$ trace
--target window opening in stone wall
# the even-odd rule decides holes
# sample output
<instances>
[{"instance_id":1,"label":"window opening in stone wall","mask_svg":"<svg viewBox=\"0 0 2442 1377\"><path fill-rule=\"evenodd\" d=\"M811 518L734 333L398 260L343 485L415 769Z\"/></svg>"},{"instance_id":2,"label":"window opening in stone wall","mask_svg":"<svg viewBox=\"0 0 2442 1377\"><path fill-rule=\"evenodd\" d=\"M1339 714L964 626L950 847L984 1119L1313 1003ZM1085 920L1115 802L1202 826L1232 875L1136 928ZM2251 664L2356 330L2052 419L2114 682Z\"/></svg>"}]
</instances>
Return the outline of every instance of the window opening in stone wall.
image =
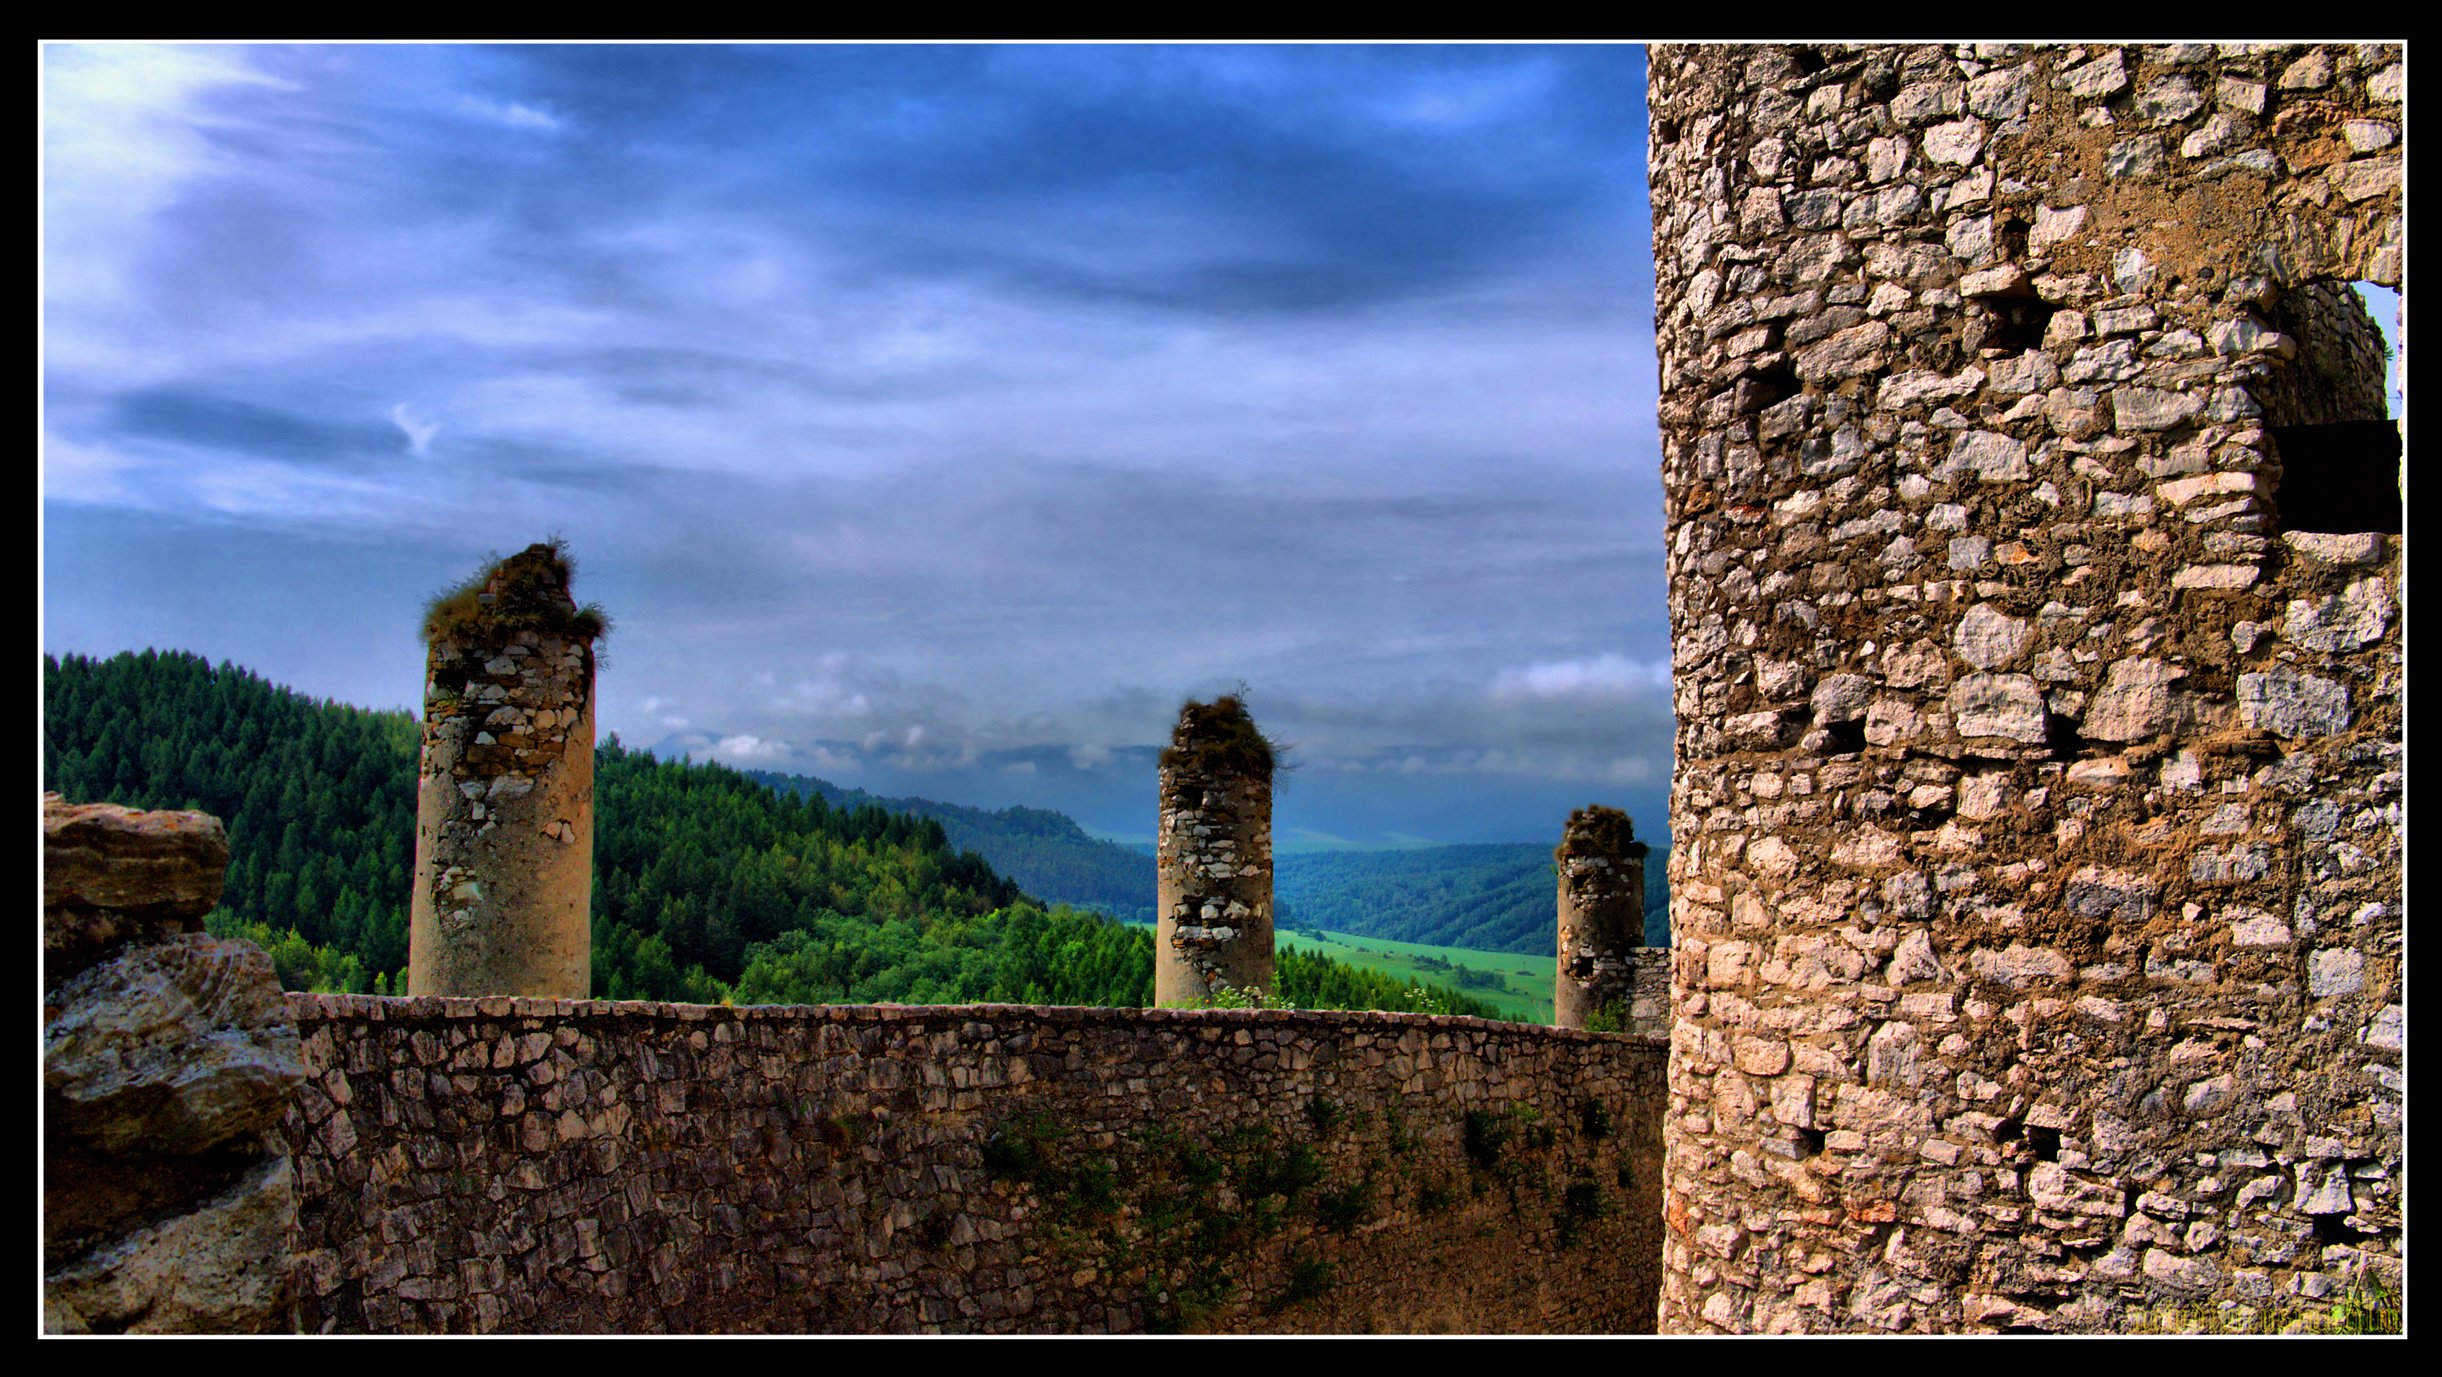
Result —
<instances>
[{"instance_id":1,"label":"window opening in stone wall","mask_svg":"<svg viewBox=\"0 0 2442 1377\"><path fill-rule=\"evenodd\" d=\"M2404 523L2402 443L2389 384L2396 351L2389 331L2368 302L2388 297L2396 321L2397 296L2366 284L2348 285L2317 279L2289 289L2272 302L2262 323L2242 319L2216 345L2262 353L2271 367L2257 389L2266 428L2279 458L2278 478L2269 496L2281 530L2402 533Z\"/></svg>"}]
</instances>

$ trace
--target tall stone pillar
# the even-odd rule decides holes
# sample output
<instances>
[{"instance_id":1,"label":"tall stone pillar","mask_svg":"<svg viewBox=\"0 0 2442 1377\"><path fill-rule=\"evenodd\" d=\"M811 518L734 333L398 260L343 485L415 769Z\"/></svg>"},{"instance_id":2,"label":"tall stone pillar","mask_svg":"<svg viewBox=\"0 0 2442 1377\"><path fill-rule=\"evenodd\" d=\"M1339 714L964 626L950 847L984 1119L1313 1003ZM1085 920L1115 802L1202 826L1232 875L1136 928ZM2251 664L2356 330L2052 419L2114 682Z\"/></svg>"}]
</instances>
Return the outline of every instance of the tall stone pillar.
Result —
<instances>
[{"instance_id":1,"label":"tall stone pillar","mask_svg":"<svg viewBox=\"0 0 2442 1377\"><path fill-rule=\"evenodd\" d=\"M1572 812L1555 855L1558 877L1558 964L1555 987L1555 1026L1582 1029L1599 1010L1607 1013L1610 1032L1628 1030L1636 952L1642 941L1645 843L1634 840L1631 819L1621 810L1595 805Z\"/></svg>"},{"instance_id":2,"label":"tall stone pillar","mask_svg":"<svg viewBox=\"0 0 2442 1377\"><path fill-rule=\"evenodd\" d=\"M1219 986L1269 995L1274 989L1271 821L1273 749L1237 696L1224 695L1209 704L1190 702L1183 708L1170 745L1160 758L1156 1002L1168 1006L1210 998Z\"/></svg>"},{"instance_id":3,"label":"tall stone pillar","mask_svg":"<svg viewBox=\"0 0 2442 1377\"><path fill-rule=\"evenodd\" d=\"M424 627L429 642L408 986L411 995L515 995L585 999L589 994L594 738L594 639L604 626L598 610L578 607L569 594L570 567L557 543L532 545L436 601Z\"/></svg>"}]
</instances>

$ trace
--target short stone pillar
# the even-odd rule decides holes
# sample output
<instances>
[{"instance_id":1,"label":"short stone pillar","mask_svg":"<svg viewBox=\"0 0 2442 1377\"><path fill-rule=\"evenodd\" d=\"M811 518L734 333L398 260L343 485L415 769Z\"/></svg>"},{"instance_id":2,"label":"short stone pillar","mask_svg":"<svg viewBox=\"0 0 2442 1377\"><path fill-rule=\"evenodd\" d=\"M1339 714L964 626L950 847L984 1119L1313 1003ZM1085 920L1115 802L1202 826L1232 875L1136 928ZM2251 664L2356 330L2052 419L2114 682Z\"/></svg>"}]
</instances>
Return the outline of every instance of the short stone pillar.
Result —
<instances>
[{"instance_id":1,"label":"short stone pillar","mask_svg":"<svg viewBox=\"0 0 2442 1377\"><path fill-rule=\"evenodd\" d=\"M275 1132L305 1074L298 1033L269 956L253 943L212 937L200 928L221 894L229 852L221 821L197 812L141 812L109 804L70 804L55 794L44 796L43 1329L49 1333L252 1333L293 1331L293 1265L298 1200L290 1158Z\"/></svg>"},{"instance_id":2,"label":"short stone pillar","mask_svg":"<svg viewBox=\"0 0 2442 1377\"><path fill-rule=\"evenodd\" d=\"M1570 816L1555 855L1558 881L1558 956L1554 1008L1556 1027L1583 1028L1600 1012L1609 1031L1630 1031L1636 951L1642 943L1645 844L1634 839L1630 817L1620 810L1596 805L1579 809Z\"/></svg>"},{"instance_id":3,"label":"short stone pillar","mask_svg":"<svg viewBox=\"0 0 2442 1377\"><path fill-rule=\"evenodd\" d=\"M598 610L578 607L569 594L570 567L559 545L543 542L505 559L434 602L425 624L428 652L407 994L452 996L511 995L582 999L589 996L595 718L593 641L605 625Z\"/></svg>"},{"instance_id":4,"label":"short stone pillar","mask_svg":"<svg viewBox=\"0 0 2442 1377\"><path fill-rule=\"evenodd\" d=\"M1237 696L1225 695L1208 704L1190 701L1182 710L1170 745L1160 757L1156 1003L1165 1007L1209 1000L1221 986L1250 993L1274 993L1272 811L1274 751Z\"/></svg>"}]
</instances>

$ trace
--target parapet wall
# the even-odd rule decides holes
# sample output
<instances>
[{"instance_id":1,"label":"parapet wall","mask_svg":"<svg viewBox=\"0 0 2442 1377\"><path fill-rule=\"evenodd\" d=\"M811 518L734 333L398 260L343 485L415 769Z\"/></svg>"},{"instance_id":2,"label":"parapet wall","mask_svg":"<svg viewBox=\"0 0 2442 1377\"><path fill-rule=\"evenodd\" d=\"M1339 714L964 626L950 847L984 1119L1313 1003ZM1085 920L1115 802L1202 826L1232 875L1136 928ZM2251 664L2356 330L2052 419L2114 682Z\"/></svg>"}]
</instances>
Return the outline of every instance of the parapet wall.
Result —
<instances>
[{"instance_id":1,"label":"parapet wall","mask_svg":"<svg viewBox=\"0 0 2442 1377\"><path fill-rule=\"evenodd\" d=\"M1174 1328L1237 1331L1650 1332L1658 1284L1662 1043L1450 1017L1317 1012L968 1007L731 1008L640 1003L290 995L311 1076L284 1124L300 1191L299 1326L307 1332L1092 1332Z\"/></svg>"},{"instance_id":2,"label":"parapet wall","mask_svg":"<svg viewBox=\"0 0 2442 1377\"><path fill-rule=\"evenodd\" d=\"M2397 45L1981 45L1655 47L1651 61L1657 310L1678 738L1670 855L1675 965L1663 1316L1666 1331L2122 1329L2155 1309L2315 1307L2358 1278L2398 1284L2401 1186L2401 545L2397 536L2300 524L2306 453L2285 427L2380 420L2380 340L2348 282L2400 282L2402 55ZM2377 453L2353 493L2387 506L2398 461Z\"/></svg>"}]
</instances>

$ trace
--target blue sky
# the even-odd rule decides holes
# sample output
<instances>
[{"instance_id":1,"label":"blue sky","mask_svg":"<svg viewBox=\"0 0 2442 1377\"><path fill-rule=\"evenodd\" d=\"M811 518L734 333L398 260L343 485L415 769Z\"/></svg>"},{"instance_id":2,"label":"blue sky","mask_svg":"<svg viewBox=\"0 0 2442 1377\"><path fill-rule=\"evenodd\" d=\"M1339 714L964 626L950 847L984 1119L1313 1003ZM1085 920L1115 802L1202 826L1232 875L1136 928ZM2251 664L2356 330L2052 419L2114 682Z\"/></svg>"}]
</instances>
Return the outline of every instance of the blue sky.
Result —
<instances>
[{"instance_id":1,"label":"blue sky","mask_svg":"<svg viewBox=\"0 0 2442 1377\"><path fill-rule=\"evenodd\" d=\"M970 803L1059 806L1098 831L1151 833L1151 758L1181 698L1247 683L1257 713L1301 763L1275 814L1282 840L1550 840L1571 805L1620 802L1657 838L1672 754L1656 452L1642 50L1632 46L51 46L44 48L44 648L57 652L173 646L235 661L308 692L375 707L413 706L420 688L419 603L493 554L559 533L616 625L601 678L601 726L631 743Z\"/></svg>"}]
</instances>

